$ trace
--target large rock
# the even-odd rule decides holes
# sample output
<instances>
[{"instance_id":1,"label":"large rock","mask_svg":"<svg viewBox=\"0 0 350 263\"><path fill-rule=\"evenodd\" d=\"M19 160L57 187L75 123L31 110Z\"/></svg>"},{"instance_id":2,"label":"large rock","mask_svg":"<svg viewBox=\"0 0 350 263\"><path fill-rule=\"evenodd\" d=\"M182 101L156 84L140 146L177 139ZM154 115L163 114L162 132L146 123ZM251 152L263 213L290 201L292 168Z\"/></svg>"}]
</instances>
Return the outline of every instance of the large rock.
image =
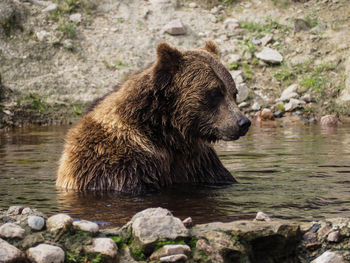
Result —
<instances>
[{"instance_id":1,"label":"large rock","mask_svg":"<svg viewBox=\"0 0 350 263\"><path fill-rule=\"evenodd\" d=\"M189 236L189 232L184 225L180 219L172 216L164 209L158 209L159 214L153 213L157 210L151 209L148 214L147 210L143 211L141 216L137 214L132 224L132 234L135 241L135 245L141 249L146 250L160 240L176 240L190 237Z\"/></svg>"},{"instance_id":2,"label":"large rock","mask_svg":"<svg viewBox=\"0 0 350 263\"><path fill-rule=\"evenodd\" d=\"M274 64L278 64L282 62L283 60L283 58L281 54L277 51L268 47L264 47L262 51L258 53L256 53L256 57L266 62Z\"/></svg>"},{"instance_id":3,"label":"large rock","mask_svg":"<svg viewBox=\"0 0 350 263\"><path fill-rule=\"evenodd\" d=\"M4 263L17 262L23 262L24 260L24 254L17 248L5 241L0 238L0 262Z\"/></svg>"},{"instance_id":4,"label":"large rock","mask_svg":"<svg viewBox=\"0 0 350 263\"><path fill-rule=\"evenodd\" d=\"M48 218L46 223L48 231L55 232L62 230L63 229L68 229L72 226L73 220L69 215L63 214L58 214Z\"/></svg>"},{"instance_id":5,"label":"large rock","mask_svg":"<svg viewBox=\"0 0 350 263\"><path fill-rule=\"evenodd\" d=\"M41 244L35 247L27 249L27 256L30 261L34 263L63 263L65 258L65 254L63 250L59 247L46 244Z\"/></svg>"},{"instance_id":6,"label":"large rock","mask_svg":"<svg viewBox=\"0 0 350 263\"><path fill-rule=\"evenodd\" d=\"M73 222L73 224L74 228L78 229L82 231L89 232L94 234L98 232L99 231L99 227L96 223L85 220L81 220L79 221Z\"/></svg>"},{"instance_id":7,"label":"large rock","mask_svg":"<svg viewBox=\"0 0 350 263\"><path fill-rule=\"evenodd\" d=\"M93 239L92 245L86 247L86 250L89 252L96 253L100 253L110 258L114 258L117 256L118 250L118 249L115 243L112 239L108 238L97 238Z\"/></svg>"},{"instance_id":8,"label":"large rock","mask_svg":"<svg viewBox=\"0 0 350 263\"><path fill-rule=\"evenodd\" d=\"M3 224L0 228L0 237L5 238L23 238L25 233L25 230L19 226L13 223L5 223L7 224Z\"/></svg>"}]
</instances>

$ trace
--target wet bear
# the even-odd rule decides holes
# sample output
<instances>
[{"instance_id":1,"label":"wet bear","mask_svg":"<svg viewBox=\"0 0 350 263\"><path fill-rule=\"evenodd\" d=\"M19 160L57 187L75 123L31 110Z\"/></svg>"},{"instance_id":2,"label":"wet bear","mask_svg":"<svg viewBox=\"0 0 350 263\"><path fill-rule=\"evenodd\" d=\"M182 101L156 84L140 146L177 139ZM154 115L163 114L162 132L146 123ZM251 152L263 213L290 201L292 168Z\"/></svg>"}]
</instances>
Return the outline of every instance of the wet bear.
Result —
<instances>
[{"instance_id":1,"label":"wet bear","mask_svg":"<svg viewBox=\"0 0 350 263\"><path fill-rule=\"evenodd\" d=\"M223 166L211 144L219 140L235 140L246 134L251 122L240 112L236 104L237 89L231 75L218 60L218 48L214 42L208 41L205 46L195 50L181 51L165 43L158 44L156 61L143 71L132 76L118 89L98 101L67 134L64 150L59 164L56 185L68 189L116 190L121 192L137 194L156 190L175 184L228 184L236 182L228 170Z\"/></svg>"}]
</instances>

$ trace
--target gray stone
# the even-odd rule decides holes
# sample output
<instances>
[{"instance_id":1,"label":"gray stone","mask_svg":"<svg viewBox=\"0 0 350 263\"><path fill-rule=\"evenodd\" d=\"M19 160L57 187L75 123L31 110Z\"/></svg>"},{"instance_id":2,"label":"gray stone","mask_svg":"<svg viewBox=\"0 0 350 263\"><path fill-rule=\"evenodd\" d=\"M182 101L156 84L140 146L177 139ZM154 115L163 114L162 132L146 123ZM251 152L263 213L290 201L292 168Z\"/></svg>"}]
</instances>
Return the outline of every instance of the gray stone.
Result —
<instances>
[{"instance_id":1,"label":"gray stone","mask_svg":"<svg viewBox=\"0 0 350 263\"><path fill-rule=\"evenodd\" d=\"M57 10L57 5L53 3L51 3L51 4L47 6L47 7L42 10L42 12L45 12L43 13L48 12L52 12Z\"/></svg>"},{"instance_id":2,"label":"gray stone","mask_svg":"<svg viewBox=\"0 0 350 263\"><path fill-rule=\"evenodd\" d=\"M69 16L71 17L69 17L72 22L79 23L82 21L82 15L80 13L76 13L71 15Z\"/></svg>"},{"instance_id":3,"label":"gray stone","mask_svg":"<svg viewBox=\"0 0 350 263\"><path fill-rule=\"evenodd\" d=\"M73 221L71 217L69 215L63 214L58 214L48 218L46 223L48 231L54 232L58 231L62 229L67 229L72 226Z\"/></svg>"},{"instance_id":4,"label":"gray stone","mask_svg":"<svg viewBox=\"0 0 350 263\"><path fill-rule=\"evenodd\" d=\"M249 93L249 89L247 85L244 83L240 83L242 84L239 84L237 88L238 92L237 97L237 102L239 103L245 101L248 97Z\"/></svg>"},{"instance_id":5,"label":"gray stone","mask_svg":"<svg viewBox=\"0 0 350 263\"><path fill-rule=\"evenodd\" d=\"M65 258L65 254L63 250L59 247L46 244L41 244L37 246L32 248L30 248L26 251L28 259L32 262L39 263L63 263Z\"/></svg>"},{"instance_id":6,"label":"gray stone","mask_svg":"<svg viewBox=\"0 0 350 263\"><path fill-rule=\"evenodd\" d=\"M165 25L164 30L167 33L171 35L182 35L186 34L187 30L185 26L180 19L176 19L176 20L171 21L167 24Z\"/></svg>"},{"instance_id":7,"label":"gray stone","mask_svg":"<svg viewBox=\"0 0 350 263\"><path fill-rule=\"evenodd\" d=\"M316 260L311 261L311 263L345 263L345 262L342 256L330 251L326 251L320 256L315 259Z\"/></svg>"},{"instance_id":8,"label":"gray stone","mask_svg":"<svg viewBox=\"0 0 350 263\"><path fill-rule=\"evenodd\" d=\"M298 86L297 84L293 84L284 90L283 91L279 99L279 100L283 101L287 101L291 99L292 98L297 98L300 96L295 92L298 90Z\"/></svg>"},{"instance_id":9,"label":"gray stone","mask_svg":"<svg viewBox=\"0 0 350 263\"><path fill-rule=\"evenodd\" d=\"M174 240L178 238L185 238L189 236L189 232L179 218L174 217L169 215L154 215L152 216L137 217L132 224L132 233L138 247L144 248L150 245L159 240Z\"/></svg>"},{"instance_id":10,"label":"gray stone","mask_svg":"<svg viewBox=\"0 0 350 263\"><path fill-rule=\"evenodd\" d=\"M282 62L283 60L283 58L281 54L277 51L268 47L264 47L262 51L257 53L256 52L256 57L264 61L269 63L278 64Z\"/></svg>"},{"instance_id":11,"label":"gray stone","mask_svg":"<svg viewBox=\"0 0 350 263\"><path fill-rule=\"evenodd\" d=\"M303 100L308 103L313 101L314 100L311 95L312 94L307 93L305 94L300 98Z\"/></svg>"},{"instance_id":12,"label":"gray stone","mask_svg":"<svg viewBox=\"0 0 350 263\"><path fill-rule=\"evenodd\" d=\"M272 34L268 34L264 36L264 37L260 39L262 46L266 46L268 44L273 41L273 36Z\"/></svg>"},{"instance_id":13,"label":"gray stone","mask_svg":"<svg viewBox=\"0 0 350 263\"><path fill-rule=\"evenodd\" d=\"M42 230L45 224L45 222L44 218L37 216L29 216L28 219L28 224L31 229L40 231L41 230Z\"/></svg>"},{"instance_id":14,"label":"gray stone","mask_svg":"<svg viewBox=\"0 0 350 263\"><path fill-rule=\"evenodd\" d=\"M73 44L72 40L68 39L65 39L63 42L63 44L64 48L69 49L69 50L74 48L74 44Z\"/></svg>"},{"instance_id":15,"label":"gray stone","mask_svg":"<svg viewBox=\"0 0 350 263\"><path fill-rule=\"evenodd\" d=\"M17 215L21 214L24 208L24 206L10 206L7 212L9 214L13 215Z\"/></svg>"},{"instance_id":16,"label":"gray stone","mask_svg":"<svg viewBox=\"0 0 350 263\"><path fill-rule=\"evenodd\" d=\"M174 255L162 257L159 259L161 263L162 262L170 262L185 261L187 260L187 256L182 254L177 254L179 255Z\"/></svg>"},{"instance_id":17,"label":"gray stone","mask_svg":"<svg viewBox=\"0 0 350 263\"><path fill-rule=\"evenodd\" d=\"M31 208L27 207L25 207L22 211L22 213L20 214L24 215L28 215L33 213L33 210Z\"/></svg>"},{"instance_id":18,"label":"gray stone","mask_svg":"<svg viewBox=\"0 0 350 263\"><path fill-rule=\"evenodd\" d=\"M252 110L256 111L261 109L261 107L260 103L256 102L254 102L252 106Z\"/></svg>"},{"instance_id":19,"label":"gray stone","mask_svg":"<svg viewBox=\"0 0 350 263\"><path fill-rule=\"evenodd\" d=\"M150 256L150 260L156 260L166 256L182 254L187 254L191 253L191 249L189 246L185 245L180 245L182 244L176 245L176 244L174 245L166 245L162 247L157 250Z\"/></svg>"},{"instance_id":20,"label":"gray stone","mask_svg":"<svg viewBox=\"0 0 350 263\"><path fill-rule=\"evenodd\" d=\"M259 221L263 221L270 222L271 220L271 219L268 215L263 212L259 211L256 216L255 219L255 220Z\"/></svg>"},{"instance_id":21,"label":"gray stone","mask_svg":"<svg viewBox=\"0 0 350 263\"><path fill-rule=\"evenodd\" d=\"M4 223L0 228L0 237L7 238L23 238L25 233L25 230L18 225L17 225L13 223Z\"/></svg>"},{"instance_id":22,"label":"gray stone","mask_svg":"<svg viewBox=\"0 0 350 263\"><path fill-rule=\"evenodd\" d=\"M112 239L108 238L96 238L92 240L92 245L86 247L86 250L89 252L96 253L100 253L107 256L111 258L116 258L116 257L118 253L118 249L115 243Z\"/></svg>"},{"instance_id":23,"label":"gray stone","mask_svg":"<svg viewBox=\"0 0 350 263\"><path fill-rule=\"evenodd\" d=\"M132 224L136 219L141 218L145 218L157 216L173 216L171 212L169 210L159 207L157 208L149 208L141 211L135 214L132 218L128 224Z\"/></svg>"},{"instance_id":24,"label":"gray stone","mask_svg":"<svg viewBox=\"0 0 350 263\"><path fill-rule=\"evenodd\" d=\"M73 222L74 229L75 228L76 228L82 231L93 233L97 233L99 231L99 227L96 223L84 220L79 220L81 221L77 221Z\"/></svg>"},{"instance_id":25,"label":"gray stone","mask_svg":"<svg viewBox=\"0 0 350 263\"><path fill-rule=\"evenodd\" d=\"M255 45L259 45L262 44L261 40L256 39L252 39L252 43Z\"/></svg>"},{"instance_id":26,"label":"gray stone","mask_svg":"<svg viewBox=\"0 0 350 263\"><path fill-rule=\"evenodd\" d=\"M286 105L285 103L285 111L292 111L302 105L306 104L305 101L300 100L292 98Z\"/></svg>"},{"instance_id":27,"label":"gray stone","mask_svg":"<svg viewBox=\"0 0 350 263\"><path fill-rule=\"evenodd\" d=\"M23 262L24 260L24 254L19 249L0 238L0 262L4 263L17 262Z\"/></svg>"}]
</instances>

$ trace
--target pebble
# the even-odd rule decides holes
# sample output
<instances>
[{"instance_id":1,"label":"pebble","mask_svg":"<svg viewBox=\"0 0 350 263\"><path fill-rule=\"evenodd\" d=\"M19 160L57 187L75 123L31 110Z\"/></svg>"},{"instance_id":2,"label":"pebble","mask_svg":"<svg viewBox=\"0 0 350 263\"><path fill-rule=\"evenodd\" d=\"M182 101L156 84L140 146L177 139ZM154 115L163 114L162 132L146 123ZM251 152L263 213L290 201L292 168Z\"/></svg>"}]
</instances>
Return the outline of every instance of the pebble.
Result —
<instances>
[{"instance_id":1,"label":"pebble","mask_svg":"<svg viewBox=\"0 0 350 263\"><path fill-rule=\"evenodd\" d=\"M28 224L31 229L39 231L42 230L45 224L45 222L44 218L37 216L29 216L28 219Z\"/></svg>"},{"instance_id":2,"label":"pebble","mask_svg":"<svg viewBox=\"0 0 350 263\"><path fill-rule=\"evenodd\" d=\"M59 247L46 244L41 244L35 247L27 249L27 256L31 262L40 263L63 263L65 259L65 254L63 250Z\"/></svg>"},{"instance_id":3,"label":"pebble","mask_svg":"<svg viewBox=\"0 0 350 263\"><path fill-rule=\"evenodd\" d=\"M82 21L82 15L80 13L76 13L71 15L69 16L71 17L69 17L72 22L79 23Z\"/></svg>"},{"instance_id":4,"label":"pebble","mask_svg":"<svg viewBox=\"0 0 350 263\"><path fill-rule=\"evenodd\" d=\"M268 215L261 211L259 211L256 216L255 219L255 220L260 221L262 221L271 222L271 218ZM264 108L263 112L265 110Z\"/></svg>"},{"instance_id":5,"label":"pebble","mask_svg":"<svg viewBox=\"0 0 350 263\"><path fill-rule=\"evenodd\" d=\"M253 39L252 42L254 45L261 45L262 44L261 40L255 39Z\"/></svg>"},{"instance_id":6,"label":"pebble","mask_svg":"<svg viewBox=\"0 0 350 263\"><path fill-rule=\"evenodd\" d=\"M311 263L345 263L345 262L342 256L330 251L326 251L320 256L315 259L316 260L311 261Z\"/></svg>"},{"instance_id":7,"label":"pebble","mask_svg":"<svg viewBox=\"0 0 350 263\"><path fill-rule=\"evenodd\" d=\"M74 48L74 45L72 41L73 40L67 39L63 41L63 47L70 50L70 49Z\"/></svg>"},{"instance_id":8,"label":"pebble","mask_svg":"<svg viewBox=\"0 0 350 263\"><path fill-rule=\"evenodd\" d=\"M256 111L261 109L261 105L257 102L254 102L252 106L252 110Z\"/></svg>"},{"instance_id":9,"label":"pebble","mask_svg":"<svg viewBox=\"0 0 350 263\"><path fill-rule=\"evenodd\" d=\"M339 122L339 120L337 116L335 115L326 115L321 117L320 122L321 126L327 126L329 127L334 126L332 127L338 126Z\"/></svg>"},{"instance_id":10,"label":"pebble","mask_svg":"<svg viewBox=\"0 0 350 263\"><path fill-rule=\"evenodd\" d=\"M18 225L17 225L13 223L6 223L0 226L0 237L7 238L23 238L25 233L25 230Z\"/></svg>"},{"instance_id":11,"label":"pebble","mask_svg":"<svg viewBox=\"0 0 350 263\"><path fill-rule=\"evenodd\" d=\"M186 34L187 30L185 26L180 19L170 21L168 24L165 25L164 30L167 33L171 35L182 35Z\"/></svg>"},{"instance_id":12,"label":"pebble","mask_svg":"<svg viewBox=\"0 0 350 263\"><path fill-rule=\"evenodd\" d=\"M300 98L303 100L307 102L308 102L308 103L313 101L313 99L311 95L312 94L307 93L305 94Z\"/></svg>"},{"instance_id":13,"label":"pebble","mask_svg":"<svg viewBox=\"0 0 350 263\"><path fill-rule=\"evenodd\" d=\"M49 231L54 232L65 228L69 228L72 224L73 222L72 218L68 215L64 214L58 214L48 218L46 224Z\"/></svg>"},{"instance_id":14,"label":"pebble","mask_svg":"<svg viewBox=\"0 0 350 263\"><path fill-rule=\"evenodd\" d=\"M75 228L76 228L82 231L93 233L97 233L99 231L99 227L96 223L85 220L79 220L81 221L77 221L73 222L74 229Z\"/></svg>"},{"instance_id":15,"label":"pebble","mask_svg":"<svg viewBox=\"0 0 350 263\"><path fill-rule=\"evenodd\" d=\"M310 28L309 24L304 20L299 18L297 19L295 19L294 23L294 27L296 32L305 31L310 29Z\"/></svg>"},{"instance_id":16,"label":"pebble","mask_svg":"<svg viewBox=\"0 0 350 263\"><path fill-rule=\"evenodd\" d=\"M23 262L24 260L24 254L19 249L0 238L0 262L5 262L3 263L12 262Z\"/></svg>"},{"instance_id":17,"label":"pebble","mask_svg":"<svg viewBox=\"0 0 350 263\"><path fill-rule=\"evenodd\" d=\"M115 258L117 255L118 248L113 240L109 238L96 238L92 240L92 245L86 247L86 250L89 252L96 253L100 253L107 256L111 258Z\"/></svg>"},{"instance_id":18,"label":"pebble","mask_svg":"<svg viewBox=\"0 0 350 263\"><path fill-rule=\"evenodd\" d=\"M239 103L245 101L248 97L249 93L249 89L247 85L244 83L240 83L237 88L238 92L237 97L237 102Z\"/></svg>"},{"instance_id":19,"label":"pebble","mask_svg":"<svg viewBox=\"0 0 350 263\"><path fill-rule=\"evenodd\" d=\"M51 4L47 6L47 7L42 10L42 12L45 12L43 13L48 12L52 12L57 10L57 5L53 3L51 3Z\"/></svg>"},{"instance_id":20,"label":"pebble","mask_svg":"<svg viewBox=\"0 0 350 263\"><path fill-rule=\"evenodd\" d=\"M339 231L334 231L330 233L329 233L327 237L327 241L336 243L339 242L340 239L340 235Z\"/></svg>"},{"instance_id":21,"label":"pebble","mask_svg":"<svg viewBox=\"0 0 350 263\"><path fill-rule=\"evenodd\" d=\"M273 41L273 36L272 34L268 34L266 35L262 38L260 39L262 47L263 46L265 46Z\"/></svg>"},{"instance_id":22,"label":"pebble","mask_svg":"<svg viewBox=\"0 0 350 263\"><path fill-rule=\"evenodd\" d=\"M244 108L249 106L249 103L245 102L243 102L239 104L238 107L240 108Z\"/></svg>"},{"instance_id":23,"label":"pebble","mask_svg":"<svg viewBox=\"0 0 350 263\"><path fill-rule=\"evenodd\" d=\"M174 255L162 257L159 259L161 263L162 262L176 262L182 260L180 261L185 261L187 260L187 256L183 254L177 254L179 255Z\"/></svg>"},{"instance_id":24,"label":"pebble","mask_svg":"<svg viewBox=\"0 0 350 263\"><path fill-rule=\"evenodd\" d=\"M281 101L287 101L291 99L292 98L297 98L300 96L296 92L298 89L298 85L296 84L292 84L284 90L283 91L279 99Z\"/></svg>"},{"instance_id":25,"label":"pebble","mask_svg":"<svg viewBox=\"0 0 350 263\"><path fill-rule=\"evenodd\" d=\"M256 57L264 61L269 63L278 64L282 62L283 60L283 58L281 54L277 51L273 49L268 47L264 47L262 51L257 53L256 52Z\"/></svg>"}]
</instances>

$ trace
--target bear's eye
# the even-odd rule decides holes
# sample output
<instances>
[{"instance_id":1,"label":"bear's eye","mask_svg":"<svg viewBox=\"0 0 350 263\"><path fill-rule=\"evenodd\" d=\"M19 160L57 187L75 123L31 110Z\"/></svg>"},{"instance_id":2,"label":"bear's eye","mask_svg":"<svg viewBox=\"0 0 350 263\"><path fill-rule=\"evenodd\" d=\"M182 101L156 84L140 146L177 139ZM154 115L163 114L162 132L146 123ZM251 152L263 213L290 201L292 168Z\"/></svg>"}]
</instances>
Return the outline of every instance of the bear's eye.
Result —
<instances>
[{"instance_id":1,"label":"bear's eye","mask_svg":"<svg viewBox=\"0 0 350 263\"><path fill-rule=\"evenodd\" d=\"M222 91L219 87L212 89L208 91L206 95L207 97L207 101L209 106L212 107L216 106L224 97L224 95Z\"/></svg>"}]
</instances>

